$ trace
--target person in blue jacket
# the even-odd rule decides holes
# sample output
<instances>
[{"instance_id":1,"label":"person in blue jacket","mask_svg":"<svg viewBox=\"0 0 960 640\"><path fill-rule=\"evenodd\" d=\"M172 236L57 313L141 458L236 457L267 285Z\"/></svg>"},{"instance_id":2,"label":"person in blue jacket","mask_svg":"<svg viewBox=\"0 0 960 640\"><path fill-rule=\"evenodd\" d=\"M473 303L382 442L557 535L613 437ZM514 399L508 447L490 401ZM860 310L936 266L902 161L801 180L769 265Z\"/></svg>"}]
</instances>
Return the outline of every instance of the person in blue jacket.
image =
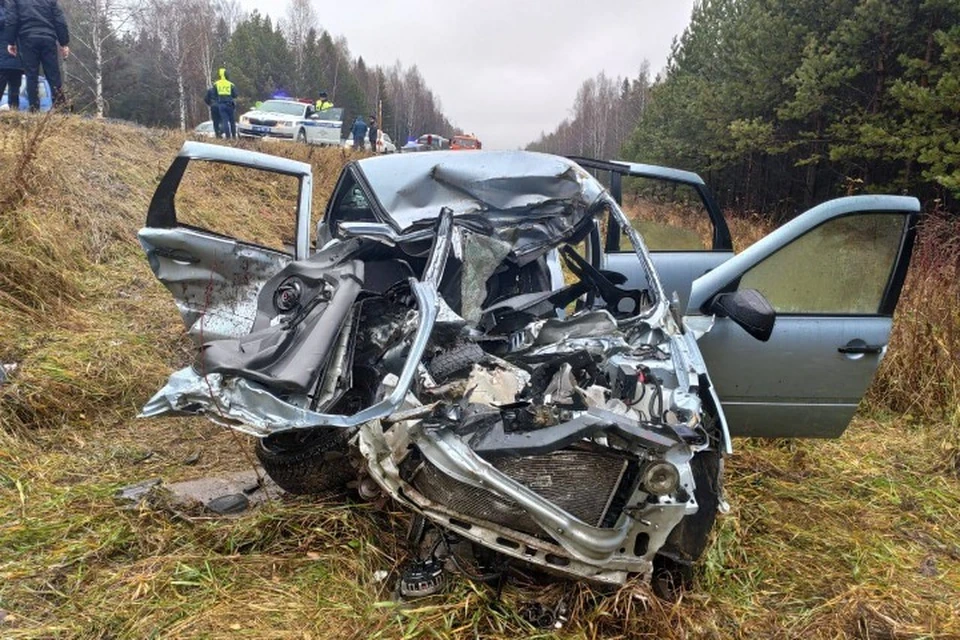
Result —
<instances>
[{"instance_id":1,"label":"person in blue jacket","mask_svg":"<svg viewBox=\"0 0 960 640\"><path fill-rule=\"evenodd\" d=\"M220 110L216 88L211 86L208 90L204 98L204 102L208 106L212 123L214 128L215 135L218 139L222 137L221 118Z\"/></svg>"},{"instance_id":2,"label":"person in blue jacket","mask_svg":"<svg viewBox=\"0 0 960 640\"><path fill-rule=\"evenodd\" d=\"M53 93L55 106L64 104L61 73L59 62L61 55L65 60L69 55L69 31L64 14L56 0L6 0L5 23L4 31L8 54L21 58L25 70L27 91L30 111L40 110L39 83L39 70L41 66Z\"/></svg>"},{"instance_id":3,"label":"person in blue jacket","mask_svg":"<svg viewBox=\"0 0 960 640\"><path fill-rule=\"evenodd\" d=\"M354 142L353 147L356 150L363 150L364 146L364 140L368 131L368 127L362 116L358 115L352 127L352 133Z\"/></svg>"},{"instance_id":4,"label":"person in blue jacket","mask_svg":"<svg viewBox=\"0 0 960 640\"><path fill-rule=\"evenodd\" d=\"M24 70L20 59L3 48L0 52L0 95L7 90L9 109L15 111L20 109L20 92ZM13 0L0 0L0 34L4 34L6 18L6 4Z\"/></svg>"}]
</instances>

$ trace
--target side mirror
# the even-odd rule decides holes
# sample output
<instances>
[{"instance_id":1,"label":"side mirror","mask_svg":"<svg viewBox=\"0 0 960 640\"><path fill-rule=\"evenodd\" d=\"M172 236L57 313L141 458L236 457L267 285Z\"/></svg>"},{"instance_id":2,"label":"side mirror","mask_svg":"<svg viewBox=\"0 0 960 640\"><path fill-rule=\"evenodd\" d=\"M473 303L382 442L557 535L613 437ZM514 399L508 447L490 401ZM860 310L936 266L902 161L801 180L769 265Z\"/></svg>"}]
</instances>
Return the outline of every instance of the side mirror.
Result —
<instances>
[{"instance_id":1,"label":"side mirror","mask_svg":"<svg viewBox=\"0 0 960 640\"><path fill-rule=\"evenodd\" d=\"M721 317L728 317L753 337L760 341L765 342L769 340L772 334L776 318L776 312L762 293L754 289L745 289L730 293L720 294L714 298L710 305L709 312Z\"/></svg>"}]
</instances>

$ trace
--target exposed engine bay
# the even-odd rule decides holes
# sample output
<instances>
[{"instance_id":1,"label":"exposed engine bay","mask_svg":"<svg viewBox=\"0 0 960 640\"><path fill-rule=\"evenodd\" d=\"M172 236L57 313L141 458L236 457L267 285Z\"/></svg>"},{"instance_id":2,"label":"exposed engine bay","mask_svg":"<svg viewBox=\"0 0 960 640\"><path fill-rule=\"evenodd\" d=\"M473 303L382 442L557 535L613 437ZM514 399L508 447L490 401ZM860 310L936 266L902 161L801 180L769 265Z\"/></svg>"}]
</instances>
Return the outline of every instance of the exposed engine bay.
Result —
<instances>
[{"instance_id":1,"label":"exposed engine bay","mask_svg":"<svg viewBox=\"0 0 960 640\"><path fill-rule=\"evenodd\" d=\"M659 569L688 569L704 549L721 500L721 464L729 439L694 338L666 298L641 240L606 192L585 173L569 172L546 176L540 183L502 180L495 185L470 175L445 175L438 167L431 179L474 196L484 211L443 209L398 231L361 221L339 220L334 239L307 258L284 265L258 292L254 322L235 334L207 332L194 365L179 372L145 407L142 415L199 414L261 439L257 452L267 471L285 489L299 493L323 491L355 481L367 495L383 492L444 530L503 556L555 573L615 585L636 574L650 580ZM624 280L591 260L590 237L609 218L624 227L648 276L646 289L623 288ZM150 256L152 239L169 230L144 229L140 238ZM523 202L505 201L502 194L523 195Z\"/></svg>"}]
</instances>

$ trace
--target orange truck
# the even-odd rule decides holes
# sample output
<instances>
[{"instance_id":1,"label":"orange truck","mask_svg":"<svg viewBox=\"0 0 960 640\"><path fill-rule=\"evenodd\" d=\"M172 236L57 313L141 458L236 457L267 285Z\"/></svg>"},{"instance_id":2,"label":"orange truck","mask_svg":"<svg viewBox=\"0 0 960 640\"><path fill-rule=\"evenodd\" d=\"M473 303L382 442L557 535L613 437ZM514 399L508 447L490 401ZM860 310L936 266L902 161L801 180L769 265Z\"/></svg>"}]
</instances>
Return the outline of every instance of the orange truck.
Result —
<instances>
[{"instance_id":1,"label":"orange truck","mask_svg":"<svg viewBox=\"0 0 960 640\"><path fill-rule=\"evenodd\" d=\"M472 135L456 135L451 139L450 148L452 150L479 150L482 148L482 144L476 136L471 134Z\"/></svg>"}]
</instances>

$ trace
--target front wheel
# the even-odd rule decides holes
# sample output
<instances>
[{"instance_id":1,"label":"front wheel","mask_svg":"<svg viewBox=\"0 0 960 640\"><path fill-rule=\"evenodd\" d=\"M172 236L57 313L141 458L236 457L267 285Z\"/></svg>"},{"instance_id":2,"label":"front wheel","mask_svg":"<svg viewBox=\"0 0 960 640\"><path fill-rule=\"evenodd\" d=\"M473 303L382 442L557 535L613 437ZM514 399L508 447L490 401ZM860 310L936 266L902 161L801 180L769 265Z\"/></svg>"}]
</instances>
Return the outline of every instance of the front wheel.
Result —
<instances>
[{"instance_id":1,"label":"front wheel","mask_svg":"<svg viewBox=\"0 0 960 640\"><path fill-rule=\"evenodd\" d=\"M269 476L276 484L289 493L300 495L322 493L341 488L356 477L356 473L348 458L349 441L356 429L318 428L309 430L274 435L259 440L255 449L256 456Z\"/></svg>"}]
</instances>

